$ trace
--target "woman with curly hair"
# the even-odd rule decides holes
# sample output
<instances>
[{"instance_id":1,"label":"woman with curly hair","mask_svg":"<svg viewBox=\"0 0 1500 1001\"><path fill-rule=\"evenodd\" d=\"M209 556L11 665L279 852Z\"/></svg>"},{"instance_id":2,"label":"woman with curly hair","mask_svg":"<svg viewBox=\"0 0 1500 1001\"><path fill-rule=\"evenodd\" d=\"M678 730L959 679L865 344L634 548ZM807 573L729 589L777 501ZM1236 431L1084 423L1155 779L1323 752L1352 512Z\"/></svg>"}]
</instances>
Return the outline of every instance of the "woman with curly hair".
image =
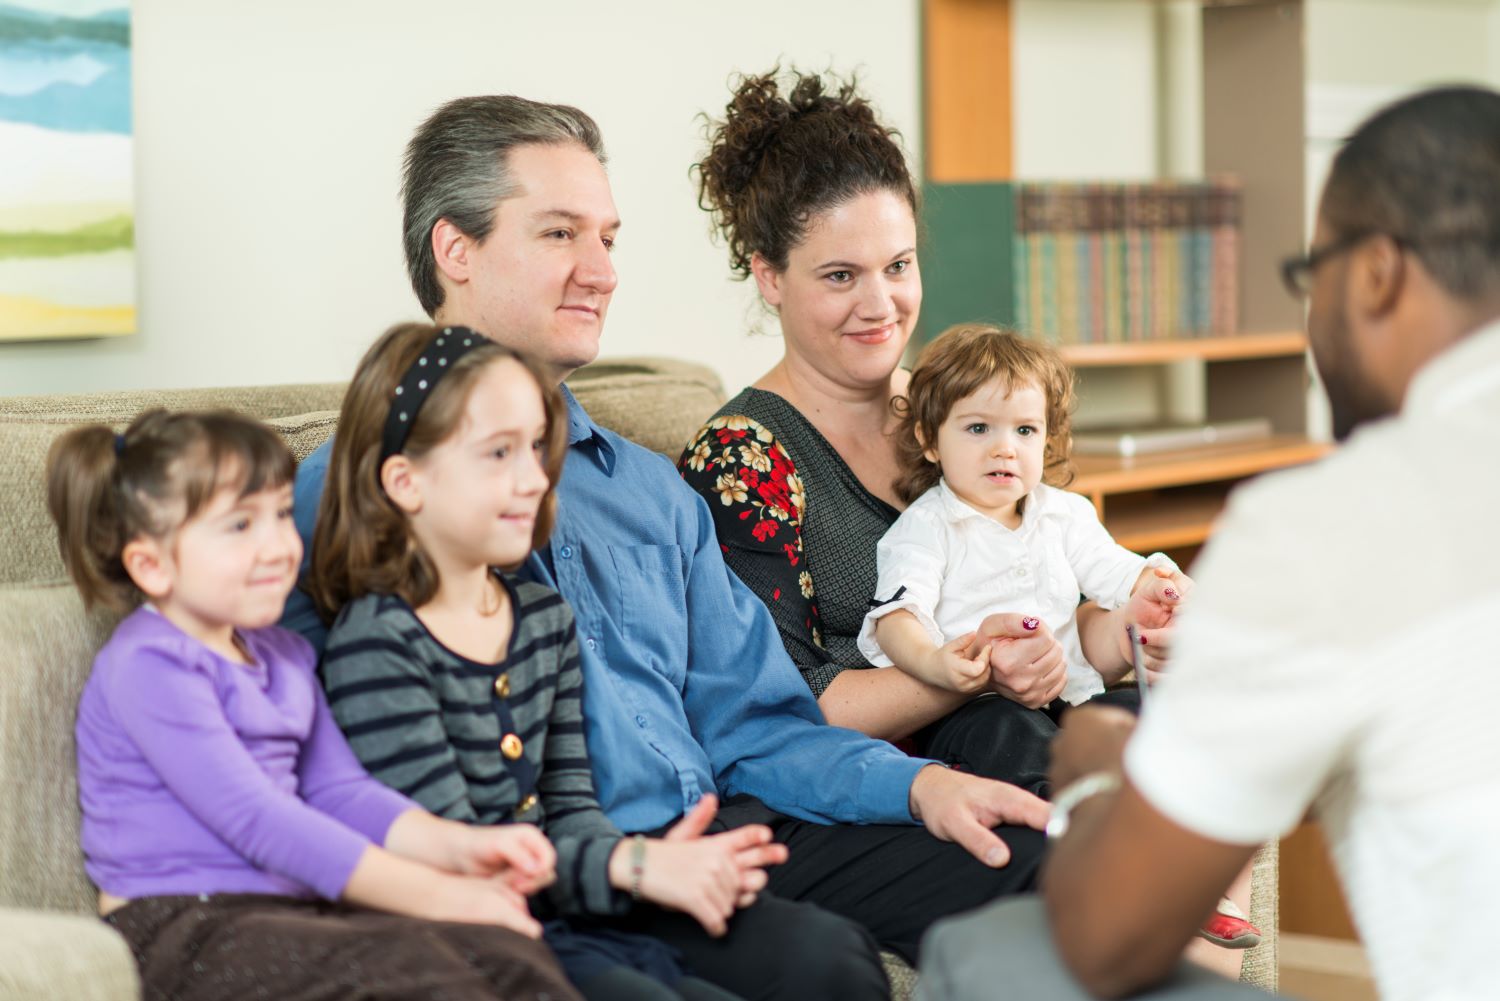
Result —
<instances>
[{"instance_id":1,"label":"woman with curly hair","mask_svg":"<svg viewBox=\"0 0 1500 1001\"><path fill-rule=\"evenodd\" d=\"M910 374L899 366L918 317L922 293L917 247L917 188L896 132L883 124L853 81L777 71L740 80L722 120L711 124L708 152L696 166L702 208L710 212L737 276L754 279L762 300L779 318L786 350L770 371L724 405L687 447L680 464L684 476L709 502L730 567L768 604L789 652L832 723L891 740L909 739L918 753L1044 793L1048 745L1057 725L1039 709L1053 698L1065 664L1064 650L1045 625L1027 630L1017 614L999 624L1006 636L995 648L992 696L981 698L923 682L894 668L873 667L858 649L857 638L877 586L876 545L906 506L897 492L896 402L905 392ZM1086 608L1079 623L1090 661L1123 668L1117 644L1089 629L1099 618Z\"/></svg>"}]
</instances>

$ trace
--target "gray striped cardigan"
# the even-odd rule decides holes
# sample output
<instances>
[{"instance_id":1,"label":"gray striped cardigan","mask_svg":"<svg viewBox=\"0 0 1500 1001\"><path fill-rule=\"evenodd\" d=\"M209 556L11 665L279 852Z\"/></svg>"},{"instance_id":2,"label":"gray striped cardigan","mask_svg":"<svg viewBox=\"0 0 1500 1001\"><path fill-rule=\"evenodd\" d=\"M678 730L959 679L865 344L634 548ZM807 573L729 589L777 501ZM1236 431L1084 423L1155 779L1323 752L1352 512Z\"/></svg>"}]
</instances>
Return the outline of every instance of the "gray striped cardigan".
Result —
<instances>
[{"instance_id":1,"label":"gray striped cardigan","mask_svg":"<svg viewBox=\"0 0 1500 1001\"><path fill-rule=\"evenodd\" d=\"M547 893L560 914L618 914L629 910L629 896L608 885L608 857L622 836L597 805L582 721L582 679L572 612L558 593L540 584L500 575L511 596L516 621L505 660L497 664L478 664L448 649L427 630L405 599L390 595L365 595L341 610L328 636L320 671L332 711L355 753L371 775L441 816L478 825L525 821L540 826L557 847L557 881Z\"/></svg>"}]
</instances>

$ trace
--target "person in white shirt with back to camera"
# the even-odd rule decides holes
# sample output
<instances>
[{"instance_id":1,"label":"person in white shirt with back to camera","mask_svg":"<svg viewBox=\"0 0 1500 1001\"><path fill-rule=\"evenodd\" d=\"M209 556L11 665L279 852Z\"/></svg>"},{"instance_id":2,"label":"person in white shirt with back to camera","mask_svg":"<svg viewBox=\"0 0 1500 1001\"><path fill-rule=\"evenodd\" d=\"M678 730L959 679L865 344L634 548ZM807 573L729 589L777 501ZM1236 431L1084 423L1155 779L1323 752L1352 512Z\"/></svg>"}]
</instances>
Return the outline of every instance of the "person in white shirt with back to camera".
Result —
<instances>
[{"instance_id":1,"label":"person in white shirt with back to camera","mask_svg":"<svg viewBox=\"0 0 1500 1001\"><path fill-rule=\"evenodd\" d=\"M1027 998L1122 997L1178 977L1150 998L1238 997L1239 985L1192 980L1176 966L1184 942L1258 845L1287 833L1310 814L1323 828L1381 997L1389 1001L1493 999L1500 993L1489 914L1500 892L1500 725L1500 657L1494 635L1500 616L1500 139L1500 92L1452 86L1407 97L1362 123L1333 160L1309 251L1282 264L1288 288L1310 298L1308 336L1343 448L1314 465L1272 475L1236 491L1198 563L1193 609L1178 631L1171 664L1140 719L1104 707L1072 711L1053 744L1054 844L1042 878L1047 921L1035 901L989 907L932 931L924 942L924 991L954 1001L987 996L999 974ZM1227 745L1254 749L1227 768L1216 752Z\"/></svg>"}]
</instances>

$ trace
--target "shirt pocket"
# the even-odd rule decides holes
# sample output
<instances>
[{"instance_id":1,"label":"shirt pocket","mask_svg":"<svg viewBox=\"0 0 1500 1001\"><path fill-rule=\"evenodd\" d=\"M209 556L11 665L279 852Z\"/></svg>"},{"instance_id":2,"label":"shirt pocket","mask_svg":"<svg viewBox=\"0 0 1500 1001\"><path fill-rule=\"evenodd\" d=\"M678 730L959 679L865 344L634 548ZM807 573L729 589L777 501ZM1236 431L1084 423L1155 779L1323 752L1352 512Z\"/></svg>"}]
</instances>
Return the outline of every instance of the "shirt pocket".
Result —
<instances>
[{"instance_id":1,"label":"shirt pocket","mask_svg":"<svg viewBox=\"0 0 1500 1001\"><path fill-rule=\"evenodd\" d=\"M676 545L611 546L609 550L618 581L616 618L622 636L639 658L680 692L685 684L688 624L685 593L684 562L681 548Z\"/></svg>"}]
</instances>

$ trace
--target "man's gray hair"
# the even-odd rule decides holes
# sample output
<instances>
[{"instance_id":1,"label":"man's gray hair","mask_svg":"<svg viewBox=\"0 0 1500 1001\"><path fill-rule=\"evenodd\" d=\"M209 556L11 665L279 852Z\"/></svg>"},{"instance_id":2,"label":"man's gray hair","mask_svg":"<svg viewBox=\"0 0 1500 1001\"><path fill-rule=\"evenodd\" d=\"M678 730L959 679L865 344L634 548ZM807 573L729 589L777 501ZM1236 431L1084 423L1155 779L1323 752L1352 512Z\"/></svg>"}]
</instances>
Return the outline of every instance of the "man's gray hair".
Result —
<instances>
[{"instance_id":1,"label":"man's gray hair","mask_svg":"<svg viewBox=\"0 0 1500 1001\"><path fill-rule=\"evenodd\" d=\"M579 144L603 163L607 161L599 128L588 115L571 106L542 103L507 95L458 98L441 106L418 129L405 151L402 188L404 247L409 278L423 309L431 316L445 302L431 241L432 227L445 218L474 241L483 242L493 229L498 203L516 194L519 186L509 168L510 151L527 144Z\"/></svg>"}]
</instances>

